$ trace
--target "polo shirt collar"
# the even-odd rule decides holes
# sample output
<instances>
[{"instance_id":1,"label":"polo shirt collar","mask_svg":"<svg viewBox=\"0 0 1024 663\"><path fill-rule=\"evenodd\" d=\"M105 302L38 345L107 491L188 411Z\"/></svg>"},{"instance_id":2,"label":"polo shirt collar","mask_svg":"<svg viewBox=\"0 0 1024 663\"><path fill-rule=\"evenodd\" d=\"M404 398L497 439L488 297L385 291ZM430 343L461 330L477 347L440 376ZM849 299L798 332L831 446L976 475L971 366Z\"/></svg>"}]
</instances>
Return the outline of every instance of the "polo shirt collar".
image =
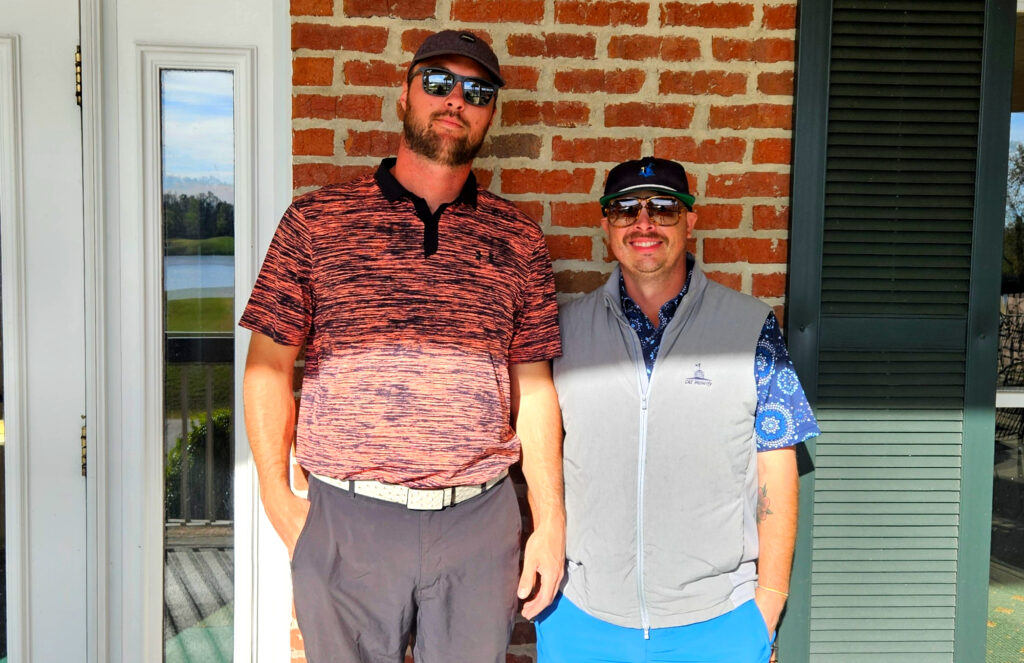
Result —
<instances>
[{"instance_id":1,"label":"polo shirt collar","mask_svg":"<svg viewBox=\"0 0 1024 663\"><path fill-rule=\"evenodd\" d=\"M413 201L422 199L406 189L394 176L391 171L397 161L395 157L384 158L374 176L385 198L392 202L405 198ZM477 203L477 195L478 185L475 176L471 170L464 185L456 198L446 204L464 203L476 209Z\"/></svg>"}]
</instances>

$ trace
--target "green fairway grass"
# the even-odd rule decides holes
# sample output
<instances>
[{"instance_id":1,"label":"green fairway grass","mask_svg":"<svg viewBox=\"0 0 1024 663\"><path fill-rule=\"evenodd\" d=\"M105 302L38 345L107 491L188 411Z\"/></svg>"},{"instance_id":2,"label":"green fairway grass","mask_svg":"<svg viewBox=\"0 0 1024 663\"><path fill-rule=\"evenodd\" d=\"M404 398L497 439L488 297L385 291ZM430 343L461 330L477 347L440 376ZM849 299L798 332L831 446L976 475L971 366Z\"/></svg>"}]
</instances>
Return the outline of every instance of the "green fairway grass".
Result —
<instances>
[{"instance_id":1,"label":"green fairway grass","mask_svg":"<svg viewBox=\"0 0 1024 663\"><path fill-rule=\"evenodd\" d=\"M166 310L167 320L166 328L168 332L229 332L234 330L233 297L214 297L212 298L193 298L168 301Z\"/></svg>"},{"instance_id":2,"label":"green fairway grass","mask_svg":"<svg viewBox=\"0 0 1024 663\"><path fill-rule=\"evenodd\" d=\"M165 255L173 256L178 255L234 255L234 238L230 236L223 236L203 239L169 238L165 239Z\"/></svg>"}]
</instances>

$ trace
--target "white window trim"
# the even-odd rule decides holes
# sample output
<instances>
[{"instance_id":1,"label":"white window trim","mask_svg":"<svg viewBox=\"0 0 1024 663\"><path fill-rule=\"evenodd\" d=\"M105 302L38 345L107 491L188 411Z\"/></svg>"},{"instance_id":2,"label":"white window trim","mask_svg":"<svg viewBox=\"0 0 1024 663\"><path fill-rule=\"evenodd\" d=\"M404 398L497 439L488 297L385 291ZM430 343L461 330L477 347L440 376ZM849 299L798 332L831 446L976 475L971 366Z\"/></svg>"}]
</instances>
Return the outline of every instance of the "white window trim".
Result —
<instances>
[{"instance_id":1,"label":"white window trim","mask_svg":"<svg viewBox=\"0 0 1024 663\"><path fill-rule=\"evenodd\" d=\"M179 69L228 71L233 74L235 151L235 320L240 315L256 273L255 237L258 208L256 161L255 49L138 44L142 102L137 124L142 129L142 195L143 289L142 327L145 385L143 401L142 424L145 440L163 440L163 323L162 290L163 251L161 227L160 70ZM234 661L254 661L256 610L256 520L259 514L254 468L241 416L243 411L241 385L247 337L235 333L235 504ZM143 660L162 660L163 560L163 450L147 443L140 459L144 477L143 516L136 539L142 541L143 599L144 607Z\"/></svg>"},{"instance_id":2,"label":"white window trim","mask_svg":"<svg viewBox=\"0 0 1024 663\"><path fill-rule=\"evenodd\" d=\"M997 390L995 408L1024 408L1024 389L1005 389Z\"/></svg>"}]
</instances>

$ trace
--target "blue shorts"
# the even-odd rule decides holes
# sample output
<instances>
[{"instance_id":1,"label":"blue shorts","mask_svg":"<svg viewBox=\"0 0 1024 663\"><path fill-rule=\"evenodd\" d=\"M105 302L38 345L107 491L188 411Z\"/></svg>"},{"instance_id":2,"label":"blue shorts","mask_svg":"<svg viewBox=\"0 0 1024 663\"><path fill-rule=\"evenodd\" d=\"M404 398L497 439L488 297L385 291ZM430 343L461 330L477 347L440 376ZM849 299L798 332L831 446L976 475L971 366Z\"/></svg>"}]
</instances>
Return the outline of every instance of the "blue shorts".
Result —
<instances>
[{"instance_id":1,"label":"blue shorts","mask_svg":"<svg viewBox=\"0 0 1024 663\"><path fill-rule=\"evenodd\" d=\"M649 630L649 639L645 639L643 630L618 626L596 618L583 611L559 593L553 603L536 620L538 663L768 663L770 656L772 639L759 609L752 599L732 611L710 620L689 625Z\"/></svg>"}]
</instances>

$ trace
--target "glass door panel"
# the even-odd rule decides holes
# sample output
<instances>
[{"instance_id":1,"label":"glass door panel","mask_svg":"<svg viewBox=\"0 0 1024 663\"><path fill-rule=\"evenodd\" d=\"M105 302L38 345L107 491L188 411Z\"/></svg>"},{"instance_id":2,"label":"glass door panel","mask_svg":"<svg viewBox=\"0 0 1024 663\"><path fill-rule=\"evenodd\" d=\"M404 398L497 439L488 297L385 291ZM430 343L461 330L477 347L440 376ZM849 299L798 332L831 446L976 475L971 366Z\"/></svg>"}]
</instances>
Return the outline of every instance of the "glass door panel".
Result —
<instances>
[{"instance_id":1,"label":"glass door panel","mask_svg":"<svg viewBox=\"0 0 1024 663\"><path fill-rule=\"evenodd\" d=\"M1018 41L1015 59L1005 223L1003 231L1003 249L1001 279L996 424L994 458L990 576L986 661L993 663L1024 660L1024 519L1024 66L1022 44ZM1017 22L1018 36L1021 32L1024 14L1018 14Z\"/></svg>"},{"instance_id":2,"label":"glass door panel","mask_svg":"<svg viewBox=\"0 0 1024 663\"><path fill-rule=\"evenodd\" d=\"M164 661L232 661L234 594L234 382L234 128L233 73L224 71L165 69L160 72L164 329L164 643Z\"/></svg>"}]
</instances>

